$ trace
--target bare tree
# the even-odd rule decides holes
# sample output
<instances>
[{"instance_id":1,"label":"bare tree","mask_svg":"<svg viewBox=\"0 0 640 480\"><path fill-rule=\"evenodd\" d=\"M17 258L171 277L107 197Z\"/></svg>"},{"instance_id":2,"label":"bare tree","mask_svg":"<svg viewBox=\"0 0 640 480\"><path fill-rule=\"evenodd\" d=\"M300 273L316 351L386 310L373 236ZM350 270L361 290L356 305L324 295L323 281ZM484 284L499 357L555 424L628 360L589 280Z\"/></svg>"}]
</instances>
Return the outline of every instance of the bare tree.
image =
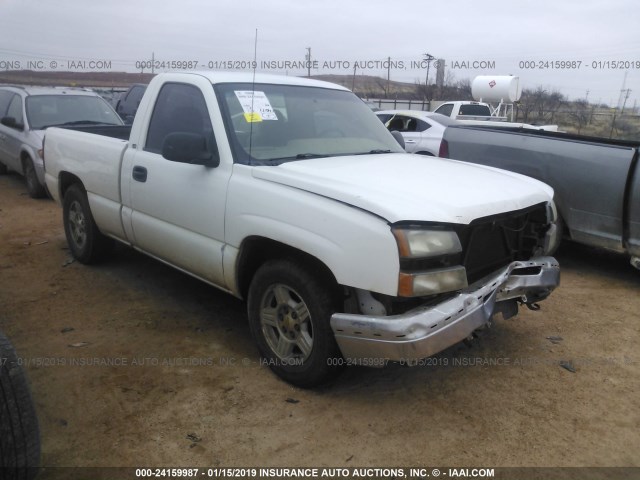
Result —
<instances>
[{"instance_id":1,"label":"bare tree","mask_svg":"<svg viewBox=\"0 0 640 480\"><path fill-rule=\"evenodd\" d=\"M414 96L416 99L426 100L427 96L427 91L426 84L422 83L420 79L416 79L415 81L415 85Z\"/></svg>"},{"instance_id":2,"label":"bare tree","mask_svg":"<svg viewBox=\"0 0 640 480\"><path fill-rule=\"evenodd\" d=\"M462 96L466 97L461 99L472 99L473 97L472 95L471 80L467 78L466 79L462 79L457 82L456 86Z\"/></svg>"},{"instance_id":3,"label":"bare tree","mask_svg":"<svg viewBox=\"0 0 640 480\"><path fill-rule=\"evenodd\" d=\"M525 89L522 94L518 108L518 114L521 114L523 122L532 122L553 123L560 108L567 103L566 97L557 91L548 92L544 87L539 86L534 90Z\"/></svg>"},{"instance_id":4,"label":"bare tree","mask_svg":"<svg viewBox=\"0 0 640 480\"><path fill-rule=\"evenodd\" d=\"M580 134L583 127L589 122L591 113L589 103L584 99L580 99L573 102L571 106L572 111L569 114L570 118L576 122L578 127L578 134Z\"/></svg>"},{"instance_id":5,"label":"bare tree","mask_svg":"<svg viewBox=\"0 0 640 480\"><path fill-rule=\"evenodd\" d=\"M455 85L456 79L455 75L452 70L447 70L443 84L445 86L451 86Z\"/></svg>"},{"instance_id":6,"label":"bare tree","mask_svg":"<svg viewBox=\"0 0 640 480\"><path fill-rule=\"evenodd\" d=\"M383 78L379 77L373 77L375 82L376 87L380 88L383 92L384 98L389 98L389 93L387 90L387 80Z\"/></svg>"},{"instance_id":7,"label":"bare tree","mask_svg":"<svg viewBox=\"0 0 640 480\"><path fill-rule=\"evenodd\" d=\"M546 101L546 108L548 112L548 116L544 118L545 122L552 123L554 122L556 115L562 106L566 105L567 101L566 97L557 90L550 93Z\"/></svg>"}]
</instances>

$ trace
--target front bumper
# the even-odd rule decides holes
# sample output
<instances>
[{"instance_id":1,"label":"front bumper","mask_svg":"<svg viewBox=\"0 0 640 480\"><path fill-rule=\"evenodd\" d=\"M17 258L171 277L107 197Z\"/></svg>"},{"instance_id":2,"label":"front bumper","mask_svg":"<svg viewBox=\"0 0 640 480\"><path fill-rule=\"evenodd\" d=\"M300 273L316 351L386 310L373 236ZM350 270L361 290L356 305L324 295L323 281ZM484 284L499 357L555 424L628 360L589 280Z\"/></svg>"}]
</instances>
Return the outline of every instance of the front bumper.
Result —
<instances>
[{"instance_id":1,"label":"front bumper","mask_svg":"<svg viewBox=\"0 0 640 480\"><path fill-rule=\"evenodd\" d=\"M331 326L343 355L346 359L376 364L373 359L384 359L392 361L410 361L429 357L467 338L471 333L489 322L493 314L503 310L507 314L515 314L517 310L516 299L521 299L527 303L543 300L559 285L560 273L558 262L552 257L540 257L525 261L515 261L497 273L491 275L461 291L458 295L435 306L420 307L400 315L384 316L371 316L355 314L337 313L331 317Z\"/></svg>"}]
</instances>

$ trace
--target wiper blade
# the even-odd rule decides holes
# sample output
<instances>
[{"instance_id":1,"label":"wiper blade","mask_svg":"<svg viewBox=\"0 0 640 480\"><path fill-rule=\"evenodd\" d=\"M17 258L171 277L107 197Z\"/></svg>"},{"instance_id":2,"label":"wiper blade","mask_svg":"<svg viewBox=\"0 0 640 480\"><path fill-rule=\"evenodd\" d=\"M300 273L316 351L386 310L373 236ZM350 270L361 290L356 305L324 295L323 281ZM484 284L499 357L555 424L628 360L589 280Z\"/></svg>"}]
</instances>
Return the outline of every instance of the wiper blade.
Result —
<instances>
[{"instance_id":1,"label":"wiper blade","mask_svg":"<svg viewBox=\"0 0 640 480\"><path fill-rule=\"evenodd\" d=\"M87 120L83 120L79 121L74 121L62 123L49 124L36 128L40 130L44 130L50 127L60 127L64 126L83 125L95 125L116 126L120 126L120 124L107 123Z\"/></svg>"},{"instance_id":2,"label":"wiper blade","mask_svg":"<svg viewBox=\"0 0 640 480\"><path fill-rule=\"evenodd\" d=\"M329 154L307 153L301 153L294 156L280 157L268 159L268 161L272 161L293 160L305 159L318 158L322 158L332 156Z\"/></svg>"},{"instance_id":3,"label":"wiper blade","mask_svg":"<svg viewBox=\"0 0 640 480\"><path fill-rule=\"evenodd\" d=\"M118 125L116 124L103 122L88 120L79 120L77 121L71 121L60 124L58 125L79 125L83 124L92 125Z\"/></svg>"},{"instance_id":4,"label":"wiper blade","mask_svg":"<svg viewBox=\"0 0 640 480\"><path fill-rule=\"evenodd\" d=\"M348 154L349 155L359 155L378 154L382 154L391 153L393 152L389 149L374 149L367 152L360 152Z\"/></svg>"}]
</instances>

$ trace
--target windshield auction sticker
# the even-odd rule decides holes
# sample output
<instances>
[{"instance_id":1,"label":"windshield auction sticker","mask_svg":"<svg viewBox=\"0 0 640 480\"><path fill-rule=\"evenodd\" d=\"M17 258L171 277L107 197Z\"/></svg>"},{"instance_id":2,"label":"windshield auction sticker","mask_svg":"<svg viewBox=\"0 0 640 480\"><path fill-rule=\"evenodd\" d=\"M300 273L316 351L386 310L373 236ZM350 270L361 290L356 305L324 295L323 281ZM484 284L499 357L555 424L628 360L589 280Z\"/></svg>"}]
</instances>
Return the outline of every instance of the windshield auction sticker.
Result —
<instances>
[{"instance_id":1,"label":"windshield auction sticker","mask_svg":"<svg viewBox=\"0 0 640 480\"><path fill-rule=\"evenodd\" d=\"M243 109L245 118L247 122L259 122L265 120L278 120L278 119L265 93L261 91L235 91L235 94L239 101Z\"/></svg>"}]
</instances>

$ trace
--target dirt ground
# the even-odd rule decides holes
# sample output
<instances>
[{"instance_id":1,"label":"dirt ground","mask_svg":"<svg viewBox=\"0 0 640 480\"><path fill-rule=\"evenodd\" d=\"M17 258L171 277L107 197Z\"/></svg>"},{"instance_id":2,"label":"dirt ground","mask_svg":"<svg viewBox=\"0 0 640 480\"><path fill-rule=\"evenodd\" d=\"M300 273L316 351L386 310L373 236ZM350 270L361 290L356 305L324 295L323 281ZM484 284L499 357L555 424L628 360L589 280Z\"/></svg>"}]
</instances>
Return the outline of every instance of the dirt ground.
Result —
<instances>
[{"instance_id":1,"label":"dirt ground","mask_svg":"<svg viewBox=\"0 0 640 480\"><path fill-rule=\"evenodd\" d=\"M278 380L260 360L249 334L244 303L121 245L106 264L88 267L70 260L61 223L61 210L50 200L30 200L18 175L0 176L0 328L8 334L27 367L41 427L43 466L322 466L343 467L366 466L640 466L640 318L640 274L625 257L573 244L564 244L557 256L562 267L562 285L536 312L524 310L512 320L499 320L470 347L461 344L443 352L426 365L412 368L392 366L385 369L349 368L334 385L318 390L300 390ZM572 362L575 372L560 367L560 361Z\"/></svg>"}]
</instances>

